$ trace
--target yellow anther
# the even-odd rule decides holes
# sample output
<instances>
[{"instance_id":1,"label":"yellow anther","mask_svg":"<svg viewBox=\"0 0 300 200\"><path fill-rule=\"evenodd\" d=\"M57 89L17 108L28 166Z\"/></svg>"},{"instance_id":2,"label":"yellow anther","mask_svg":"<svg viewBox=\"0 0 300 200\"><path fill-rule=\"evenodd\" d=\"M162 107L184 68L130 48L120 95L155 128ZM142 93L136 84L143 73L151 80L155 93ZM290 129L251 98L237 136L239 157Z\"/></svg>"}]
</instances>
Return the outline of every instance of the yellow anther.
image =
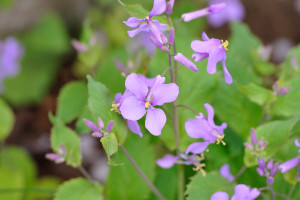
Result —
<instances>
[{"instance_id":1,"label":"yellow anther","mask_svg":"<svg viewBox=\"0 0 300 200\"><path fill-rule=\"evenodd\" d=\"M149 20L149 16L146 16L146 19Z\"/></svg>"},{"instance_id":2,"label":"yellow anther","mask_svg":"<svg viewBox=\"0 0 300 200\"><path fill-rule=\"evenodd\" d=\"M148 100L145 104L145 107L147 110L150 105L151 105L149 101Z\"/></svg>"},{"instance_id":3,"label":"yellow anther","mask_svg":"<svg viewBox=\"0 0 300 200\"><path fill-rule=\"evenodd\" d=\"M205 158L205 157L204 153L201 153L200 156L197 156L197 160L200 161L204 160Z\"/></svg>"},{"instance_id":4,"label":"yellow anther","mask_svg":"<svg viewBox=\"0 0 300 200\"><path fill-rule=\"evenodd\" d=\"M192 169L195 171L200 171L204 177L205 175L206 177L206 173L204 169L202 168L206 166L205 164L200 164L196 167Z\"/></svg>"},{"instance_id":5,"label":"yellow anther","mask_svg":"<svg viewBox=\"0 0 300 200\"><path fill-rule=\"evenodd\" d=\"M225 147L226 144L223 140L225 136L224 134L222 135L218 135L217 137L216 144L220 144L221 142Z\"/></svg>"},{"instance_id":6,"label":"yellow anther","mask_svg":"<svg viewBox=\"0 0 300 200\"><path fill-rule=\"evenodd\" d=\"M121 114L118 108L118 106L121 104L117 104L113 103L112 105L112 109L111 107L110 111L114 111L119 114Z\"/></svg>"},{"instance_id":7,"label":"yellow anther","mask_svg":"<svg viewBox=\"0 0 300 200\"><path fill-rule=\"evenodd\" d=\"M223 40L221 40L222 44L220 45L224 47L224 49L228 51L228 48L227 48L229 45L229 43L226 39L225 43Z\"/></svg>"}]
</instances>

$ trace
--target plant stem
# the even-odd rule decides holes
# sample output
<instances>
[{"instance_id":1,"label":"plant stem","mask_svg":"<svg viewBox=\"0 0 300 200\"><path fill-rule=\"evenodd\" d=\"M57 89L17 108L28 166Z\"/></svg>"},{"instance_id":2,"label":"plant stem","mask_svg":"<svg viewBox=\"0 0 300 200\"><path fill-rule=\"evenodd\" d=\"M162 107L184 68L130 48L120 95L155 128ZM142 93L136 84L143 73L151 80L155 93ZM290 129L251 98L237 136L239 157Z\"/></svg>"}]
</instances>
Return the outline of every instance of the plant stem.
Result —
<instances>
[{"instance_id":1,"label":"plant stem","mask_svg":"<svg viewBox=\"0 0 300 200\"><path fill-rule=\"evenodd\" d=\"M297 183L295 184L293 184L293 185L289 192L288 197L291 197L296 187Z\"/></svg>"},{"instance_id":2,"label":"plant stem","mask_svg":"<svg viewBox=\"0 0 300 200\"><path fill-rule=\"evenodd\" d=\"M237 173L234 178L234 182L235 181L244 173L244 171L248 168L244 165Z\"/></svg>"},{"instance_id":3,"label":"plant stem","mask_svg":"<svg viewBox=\"0 0 300 200\"><path fill-rule=\"evenodd\" d=\"M178 104L177 107L182 107L187 109L191 111L196 115L200 114L195 110L188 106L182 104Z\"/></svg>"},{"instance_id":4,"label":"plant stem","mask_svg":"<svg viewBox=\"0 0 300 200\"><path fill-rule=\"evenodd\" d=\"M78 168L85 178L87 178L90 182L94 183L92 182L96 182L95 181L83 166L79 166Z\"/></svg>"},{"instance_id":5,"label":"plant stem","mask_svg":"<svg viewBox=\"0 0 300 200\"><path fill-rule=\"evenodd\" d=\"M270 184L269 188L270 186L270 190L271 200L274 200L275 195L274 192L272 184Z\"/></svg>"},{"instance_id":6,"label":"plant stem","mask_svg":"<svg viewBox=\"0 0 300 200\"><path fill-rule=\"evenodd\" d=\"M291 200L290 197L287 196L283 194L279 193L274 193L275 196L279 196L287 200Z\"/></svg>"},{"instance_id":7,"label":"plant stem","mask_svg":"<svg viewBox=\"0 0 300 200\"><path fill-rule=\"evenodd\" d=\"M142 178L149 187L158 198L158 199L162 200L166 200L166 199L159 191L150 181L143 172L138 166L129 153L124 146L120 145L120 147L130 162Z\"/></svg>"}]
</instances>

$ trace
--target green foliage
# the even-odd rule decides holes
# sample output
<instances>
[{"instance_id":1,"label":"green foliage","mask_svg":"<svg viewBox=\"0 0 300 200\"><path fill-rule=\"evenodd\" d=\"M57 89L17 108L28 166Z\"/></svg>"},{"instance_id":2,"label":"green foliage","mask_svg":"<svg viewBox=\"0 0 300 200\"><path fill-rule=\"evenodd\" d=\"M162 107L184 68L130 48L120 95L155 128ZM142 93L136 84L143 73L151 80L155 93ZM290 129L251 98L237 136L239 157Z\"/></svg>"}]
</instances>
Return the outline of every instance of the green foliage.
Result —
<instances>
[{"instance_id":1,"label":"green foliage","mask_svg":"<svg viewBox=\"0 0 300 200\"><path fill-rule=\"evenodd\" d=\"M78 81L74 82L72 82L65 85L61 90L58 98L57 115L62 121L66 123L70 122L80 115L82 112L84 108L87 103L88 93L87 87L85 83Z\"/></svg>"},{"instance_id":2,"label":"green foliage","mask_svg":"<svg viewBox=\"0 0 300 200\"><path fill-rule=\"evenodd\" d=\"M187 189L186 193L187 197L188 200L198 200L201 196L201 199L210 199L211 195L218 191L222 191L230 193L232 193L233 189L228 180L220 176L219 173L215 172L211 172L204 176L200 173L198 173L193 177L191 178L191 182L187 185Z\"/></svg>"},{"instance_id":3,"label":"green foliage","mask_svg":"<svg viewBox=\"0 0 300 200\"><path fill-rule=\"evenodd\" d=\"M56 192L54 200L101 200L102 198L102 187L98 184L96 182L92 183L85 179L81 178L76 178L66 182L58 188L58 191Z\"/></svg>"},{"instance_id":4,"label":"green foliage","mask_svg":"<svg viewBox=\"0 0 300 200\"><path fill-rule=\"evenodd\" d=\"M239 86L239 88L249 99L251 101L259 105L264 106L262 105L267 105L272 102L275 98L272 91L256 85L252 83L249 84L244 86Z\"/></svg>"},{"instance_id":5,"label":"green foliage","mask_svg":"<svg viewBox=\"0 0 300 200\"><path fill-rule=\"evenodd\" d=\"M36 181L34 185L32 187L35 189L31 191L29 190L27 193L26 200L34 200L49 199L53 199L54 194L60 183L60 180L54 177L49 177L45 176L47 177L43 177Z\"/></svg>"},{"instance_id":6,"label":"green foliage","mask_svg":"<svg viewBox=\"0 0 300 200\"><path fill-rule=\"evenodd\" d=\"M125 155L121 150L114 157L114 161L120 163L124 163L123 165L117 166L112 166L107 180L107 199L138 200L146 199L150 194L150 190L148 186L134 168ZM153 150L153 146L149 142L149 138L145 137L141 138L136 135L131 134L126 140L125 147L129 153L133 158L137 164L146 175L150 181L153 181L155 176L154 172L155 164Z\"/></svg>"},{"instance_id":7,"label":"green foliage","mask_svg":"<svg viewBox=\"0 0 300 200\"><path fill-rule=\"evenodd\" d=\"M63 24L57 16L53 15L49 15L44 17L39 21L38 25L24 34L19 38L21 44L24 48L25 55L21 63L21 71L16 77L10 78L5 80L5 90L3 94L4 98L11 104L18 106L32 104L40 102L50 87L60 63L60 56L68 50L69 46L69 39Z\"/></svg>"},{"instance_id":8,"label":"green foliage","mask_svg":"<svg viewBox=\"0 0 300 200\"><path fill-rule=\"evenodd\" d=\"M65 126L63 122L58 118L56 117L50 116L51 121L53 124L53 126L51 130L51 146L54 152L58 153L59 149L62 144L66 149L66 154L64 157L66 161L67 164L73 167L77 167L81 165L81 161L80 142L79 138L75 132L71 129Z\"/></svg>"},{"instance_id":9,"label":"green foliage","mask_svg":"<svg viewBox=\"0 0 300 200\"><path fill-rule=\"evenodd\" d=\"M89 95L88 102L89 108L94 118L94 121L97 121L97 118L100 117L106 125L107 125L110 120L114 120L114 127L112 131L113 132L115 133L117 137L120 144L124 143L125 139L127 135L127 129L124 123L116 113L110 111L113 101L109 95L109 93L106 87L102 84L93 80L90 76L87 76L88 82L88 87Z\"/></svg>"},{"instance_id":10,"label":"green foliage","mask_svg":"<svg viewBox=\"0 0 300 200\"><path fill-rule=\"evenodd\" d=\"M14 171L8 168L6 168L0 167L0 187L2 191L1 193L0 191L0 199L19 200L21 199L23 194L22 193L18 191L16 192L11 192L16 188L22 188L24 185L24 180L21 173L18 171L19 172L14 172Z\"/></svg>"},{"instance_id":11,"label":"green foliage","mask_svg":"<svg viewBox=\"0 0 300 200\"><path fill-rule=\"evenodd\" d=\"M107 136L102 137L100 141L107 155L108 160L108 164L113 165L117 165L119 164L115 163L111 160L111 156L115 154L118 150L118 141L116 135L113 133L109 133L109 135Z\"/></svg>"},{"instance_id":12,"label":"green foliage","mask_svg":"<svg viewBox=\"0 0 300 200\"><path fill-rule=\"evenodd\" d=\"M262 157L267 160L270 158L280 150L282 149L284 145L288 142L289 138L292 134L292 130L293 128L299 120L300 119L299 117L295 117L287 120L281 120L269 122L260 126L255 129L256 131L257 137L258 139L265 138L263 139L269 143L265 149L266 154ZM250 150L246 148L244 157L244 161L247 166L253 166L257 164L257 159L251 159L253 156ZM250 136L248 140L250 144Z\"/></svg>"},{"instance_id":13,"label":"green foliage","mask_svg":"<svg viewBox=\"0 0 300 200\"><path fill-rule=\"evenodd\" d=\"M0 98L0 133L0 141L3 141L8 135L12 130L14 122L15 121L13 112L9 106L7 105L5 101Z\"/></svg>"}]
</instances>

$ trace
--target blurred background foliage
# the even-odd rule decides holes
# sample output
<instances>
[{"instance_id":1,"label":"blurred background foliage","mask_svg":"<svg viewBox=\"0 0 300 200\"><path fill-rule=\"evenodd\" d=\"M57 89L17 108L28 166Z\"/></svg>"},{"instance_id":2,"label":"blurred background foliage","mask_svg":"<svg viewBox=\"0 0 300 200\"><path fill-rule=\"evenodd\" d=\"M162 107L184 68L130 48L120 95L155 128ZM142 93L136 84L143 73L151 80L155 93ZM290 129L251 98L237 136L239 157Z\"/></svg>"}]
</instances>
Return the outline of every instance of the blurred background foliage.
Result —
<instances>
[{"instance_id":1,"label":"blurred background foliage","mask_svg":"<svg viewBox=\"0 0 300 200\"><path fill-rule=\"evenodd\" d=\"M143 139L129 132L115 113L105 113L109 108L115 94L124 91L125 78L114 64L115 58L136 72L152 77L163 72L168 65L166 53L157 50L155 56L150 58L144 50L137 50L137 41L128 38L126 26L122 22L130 16L139 13L124 7L116 1L106 0L83 1L69 0L63 3L40 1L41 11L34 13L34 1L29 0L33 13L28 12L20 1L0 1L0 35L2 39L9 35L15 35L25 50L20 72L17 76L5 80L5 91L0 97L0 139L1 143L0 172L0 199L24 199L29 200L46 199L75 199L82 195L79 199L101 199L100 193L108 199L155 199L155 197L127 160L122 152L107 158L99 142L90 138L88 129L82 121L83 117L94 121L100 114L106 125L111 118L117 121L114 130L116 136L125 146L148 177L168 199L175 199L177 190L176 166L169 170L161 169L155 165L155 160L167 153L174 152L175 145L170 119L166 124L160 137L151 136L143 127ZM188 23L179 22L176 27L176 42L177 50L190 58L193 52L190 46L191 40L200 39L203 30L211 37L229 40L226 65L234 80L232 85L226 85L219 65L216 75L208 75L206 71L207 60L197 63L198 74L185 68L179 70L178 82L180 89L178 104L185 104L200 112L206 113L202 104L209 103L215 108L215 117L217 124L225 122L229 125L225 132L227 146L213 145L206 154L206 170L208 174L205 178L199 173L195 174L189 166L185 167L188 199L207 199L218 190L223 190L233 194L233 186L216 172L224 164L229 162L233 175L245 164L248 168L238 181L253 187L263 187L266 181L256 173L256 162L250 161L251 155L243 146L243 142L250 141L249 134L251 127L255 127L259 138L263 137L269 142L265 159L273 157L278 163L297 156L297 150L292 141L300 136L300 91L300 75L299 71L300 53L300 30L294 27L300 23L294 0L286 1L266 1L266 5L261 5L260 1L244 1L246 16L244 22L228 24L216 29L209 26L205 17ZM205 7L207 2L203 0L193 1L176 1L172 17L175 23L180 19L181 14ZM297 183L294 179L296 170L277 175L274 186L276 191L288 194L290 186ZM184 127L185 120L195 118L190 111L179 108L181 140L181 150L184 151L193 140L187 136ZM44 158L45 153L58 150L60 144L64 144L69 152L66 159L66 164L55 165ZM64 181L81 175L77 167L82 165L86 167L96 180L105 185L93 184L82 178L76 178L64 183ZM148 11L152 8L152 1L124 0L125 5L139 4ZM279 87L290 87L290 91L285 95L274 95L273 85L277 80ZM76 52L70 43L75 38L87 47L85 52ZM267 45L272 45L271 55L265 57L261 49ZM297 184L293 198L300 198L300 186ZM283 25L282 20L278 21L278 17L283 15L288 25ZM118 166L107 166L107 159L112 163L124 165ZM262 7L267 7L272 11L260 12ZM278 40L286 40L290 42L278 44ZM8 21L20 9L20 14ZM278 30L282 25L286 32L282 32ZM98 99L105 103L98 106ZM140 123L142 128L144 124L143 118ZM86 74L91 74L87 81ZM26 10L29 16L23 15ZM284 48L290 49L287 54Z\"/></svg>"}]
</instances>

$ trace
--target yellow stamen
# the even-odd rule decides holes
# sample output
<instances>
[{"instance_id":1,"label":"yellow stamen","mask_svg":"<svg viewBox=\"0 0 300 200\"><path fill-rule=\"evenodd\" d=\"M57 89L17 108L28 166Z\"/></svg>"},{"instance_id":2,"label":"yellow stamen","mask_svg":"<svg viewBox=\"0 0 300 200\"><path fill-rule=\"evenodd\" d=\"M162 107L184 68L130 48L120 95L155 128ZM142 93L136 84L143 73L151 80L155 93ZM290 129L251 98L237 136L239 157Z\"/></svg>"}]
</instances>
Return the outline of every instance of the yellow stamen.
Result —
<instances>
[{"instance_id":1,"label":"yellow stamen","mask_svg":"<svg viewBox=\"0 0 300 200\"><path fill-rule=\"evenodd\" d=\"M147 110L150 105L151 105L149 101L148 100L145 104L145 107Z\"/></svg>"},{"instance_id":2,"label":"yellow stamen","mask_svg":"<svg viewBox=\"0 0 300 200\"><path fill-rule=\"evenodd\" d=\"M206 166L204 163L201 164L196 167L192 169L195 171L200 171L204 177L205 175L206 177L206 173L204 169L202 168Z\"/></svg>"},{"instance_id":3,"label":"yellow stamen","mask_svg":"<svg viewBox=\"0 0 300 200\"><path fill-rule=\"evenodd\" d=\"M113 103L112 105L112 109L111 107L110 111L114 111L119 114L121 114L118 108L118 106L121 104L117 104Z\"/></svg>"},{"instance_id":4,"label":"yellow stamen","mask_svg":"<svg viewBox=\"0 0 300 200\"><path fill-rule=\"evenodd\" d=\"M225 136L224 134L222 135L218 135L217 137L216 144L220 144L221 142L225 147L226 144L223 140Z\"/></svg>"},{"instance_id":5,"label":"yellow stamen","mask_svg":"<svg viewBox=\"0 0 300 200\"><path fill-rule=\"evenodd\" d=\"M149 16L146 16L146 19L149 20Z\"/></svg>"},{"instance_id":6,"label":"yellow stamen","mask_svg":"<svg viewBox=\"0 0 300 200\"><path fill-rule=\"evenodd\" d=\"M229 43L226 39L225 43L222 39L221 42L222 42L221 47L222 45L227 52L228 50L228 48L227 48L229 45Z\"/></svg>"}]
</instances>

